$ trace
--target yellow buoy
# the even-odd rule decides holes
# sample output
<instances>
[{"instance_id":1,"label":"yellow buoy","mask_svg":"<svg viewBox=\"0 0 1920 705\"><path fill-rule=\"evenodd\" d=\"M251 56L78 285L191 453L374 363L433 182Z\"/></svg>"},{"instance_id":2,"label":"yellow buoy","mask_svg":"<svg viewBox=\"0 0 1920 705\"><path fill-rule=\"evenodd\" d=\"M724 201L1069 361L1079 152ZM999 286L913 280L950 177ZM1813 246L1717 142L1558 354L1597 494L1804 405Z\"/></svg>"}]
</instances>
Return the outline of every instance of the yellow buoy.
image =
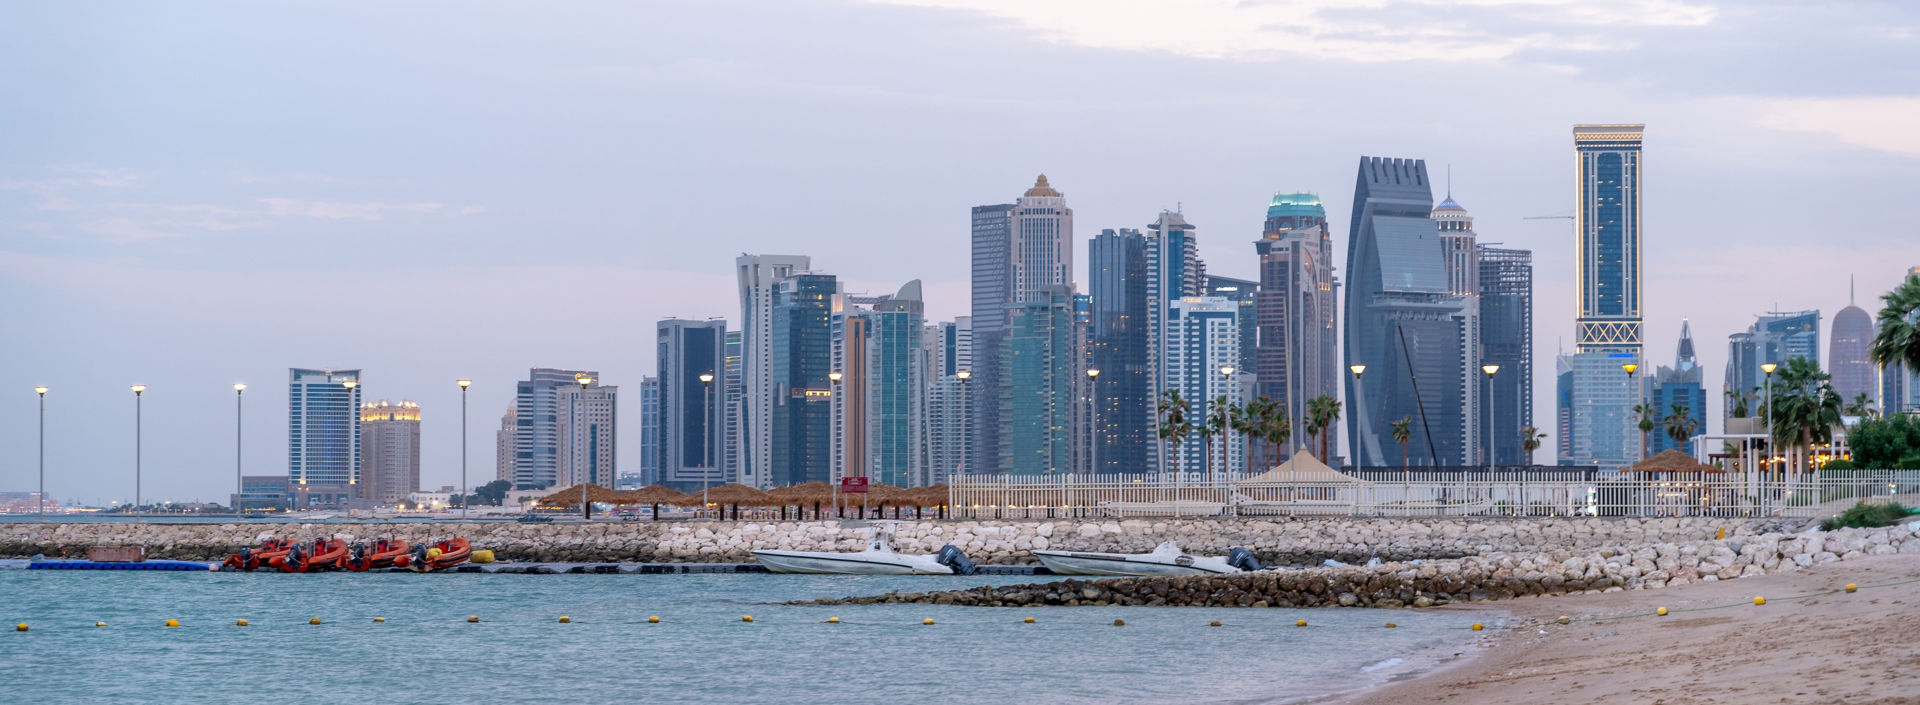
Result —
<instances>
[{"instance_id":1,"label":"yellow buoy","mask_svg":"<svg viewBox=\"0 0 1920 705\"><path fill-rule=\"evenodd\" d=\"M1218 627L1222 626L1222 622L1215 620L1210 622L1209 627Z\"/></svg>"},{"instance_id":2,"label":"yellow buoy","mask_svg":"<svg viewBox=\"0 0 1920 705\"><path fill-rule=\"evenodd\" d=\"M1757 606L1765 604L1765 598L1762 596L1756 596L1753 600L1753 604Z\"/></svg>"},{"instance_id":3,"label":"yellow buoy","mask_svg":"<svg viewBox=\"0 0 1920 705\"><path fill-rule=\"evenodd\" d=\"M244 627L250 625L246 619L237 619L235 625L237 626Z\"/></svg>"},{"instance_id":4,"label":"yellow buoy","mask_svg":"<svg viewBox=\"0 0 1920 705\"><path fill-rule=\"evenodd\" d=\"M563 615L558 618L558 623L570 623L570 617Z\"/></svg>"},{"instance_id":5,"label":"yellow buoy","mask_svg":"<svg viewBox=\"0 0 1920 705\"><path fill-rule=\"evenodd\" d=\"M1571 620L1569 616L1562 616L1558 617L1556 621L1560 624L1564 625L1569 624Z\"/></svg>"},{"instance_id":6,"label":"yellow buoy","mask_svg":"<svg viewBox=\"0 0 1920 705\"><path fill-rule=\"evenodd\" d=\"M170 619L166 621L165 626L170 628L179 627L181 623L176 619Z\"/></svg>"},{"instance_id":7,"label":"yellow buoy","mask_svg":"<svg viewBox=\"0 0 1920 705\"><path fill-rule=\"evenodd\" d=\"M1112 626L1124 626L1125 624L1124 620L1120 619L1115 619Z\"/></svg>"},{"instance_id":8,"label":"yellow buoy","mask_svg":"<svg viewBox=\"0 0 1920 705\"><path fill-rule=\"evenodd\" d=\"M1664 607L1658 607L1655 613L1659 616L1665 616L1669 614L1669 610Z\"/></svg>"},{"instance_id":9,"label":"yellow buoy","mask_svg":"<svg viewBox=\"0 0 1920 705\"><path fill-rule=\"evenodd\" d=\"M662 620L657 616L651 616L647 619L649 623L658 623Z\"/></svg>"},{"instance_id":10,"label":"yellow buoy","mask_svg":"<svg viewBox=\"0 0 1920 705\"><path fill-rule=\"evenodd\" d=\"M1300 620L1296 620L1295 627L1303 627L1307 626L1307 621L1303 619L1298 619Z\"/></svg>"},{"instance_id":11,"label":"yellow buoy","mask_svg":"<svg viewBox=\"0 0 1920 705\"><path fill-rule=\"evenodd\" d=\"M1035 618L1031 616L1028 616L1024 618L1023 622L1029 624L1035 623Z\"/></svg>"},{"instance_id":12,"label":"yellow buoy","mask_svg":"<svg viewBox=\"0 0 1920 705\"><path fill-rule=\"evenodd\" d=\"M481 620L475 615L470 615L467 619L467 623L477 623Z\"/></svg>"},{"instance_id":13,"label":"yellow buoy","mask_svg":"<svg viewBox=\"0 0 1920 705\"><path fill-rule=\"evenodd\" d=\"M830 616L826 621L827 623L832 624L836 624L840 623L840 619L836 616Z\"/></svg>"},{"instance_id":14,"label":"yellow buoy","mask_svg":"<svg viewBox=\"0 0 1920 705\"><path fill-rule=\"evenodd\" d=\"M752 615L746 615L742 617L742 621L750 623L754 621Z\"/></svg>"},{"instance_id":15,"label":"yellow buoy","mask_svg":"<svg viewBox=\"0 0 1920 705\"><path fill-rule=\"evenodd\" d=\"M469 562L477 564L487 564L495 561L495 553L491 550L482 549L471 551L469 558Z\"/></svg>"},{"instance_id":16,"label":"yellow buoy","mask_svg":"<svg viewBox=\"0 0 1920 705\"><path fill-rule=\"evenodd\" d=\"M94 626L98 628L99 627L104 627L108 626L107 622L101 621L97 621Z\"/></svg>"},{"instance_id":17,"label":"yellow buoy","mask_svg":"<svg viewBox=\"0 0 1920 705\"><path fill-rule=\"evenodd\" d=\"M429 548L425 555L429 561L437 558L442 554L442 550L438 548Z\"/></svg>"},{"instance_id":18,"label":"yellow buoy","mask_svg":"<svg viewBox=\"0 0 1920 705\"><path fill-rule=\"evenodd\" d=\"M1724 527L1718 529L1717 540L1725 540L1726 534Z\"/></svg>"},{"instance_id":19,"label":"yellow buoy","mask_svg":"<svg viewBox=\"0 0 1920 705\"><path fill-rule=\"evenodd\" d=\"M1484 628L1483 624L1477 622L1471 625L1471 630L1476 631L1482 631Z\"/></svg>"},{"instance_id":20,"label":"yellow buoy","mask_svg":"<svg viewBox=\"0 0 1920 705\"><path fill-rule=\"evenodd\" d=\"M16 625L16 631L24 632L29 630L29 625L25 623L20 623Z\"/></svg>"},{"instance_id":21,"label":"yellow buoy","mask_svg":"<svg viewBox=\"0 0 1920 705\"><path fill-rule=\"evenodd\" d=\"M931 618L925 618L922 623L924 625L931 625L935 624L935 620Z\"/></svg>"},{"instance_id":22,"label":"yellow buoy","mask_svg":"<svg viewBox=\"0 0 1920 705\"><path fill-rule=\"evenodd\" d=\"M386 621L384 617L377 616L373 618L373 622L378 623L383 623Z\"/></svg>"},{"instance_id":23,"label":"yellow buoy","mask_svg":"<svg viewBox=\"0 0 1920 705\"><path fill-rule=\"evenodd\" d=\"M1397 624L1393 622L1388 622L1385 624L1385 628L1392 629L1397 628Z\"/></svg>"},{"instance_id":24,"label":"yellow buoy","mask_svg":"<svg viewBox=\"0 0 1920 705\"><path fill-rule=\"evenodd\" d=\"M322 623L322 619L315 617L310 619L308 623L311 625L318 625Z\"/></svg>"},{"instance_id":25,"label":"yellow buoy","mask_svg":"<svg viewBox=\"0 0 1920 705\"><path fill-rule=\"evenodd\" d=\"M1852 583L1848 583L1844 588L1845 592L1849 593L1853 593L1857 591L1857 585Z\"/></svg>"}]
</instances>

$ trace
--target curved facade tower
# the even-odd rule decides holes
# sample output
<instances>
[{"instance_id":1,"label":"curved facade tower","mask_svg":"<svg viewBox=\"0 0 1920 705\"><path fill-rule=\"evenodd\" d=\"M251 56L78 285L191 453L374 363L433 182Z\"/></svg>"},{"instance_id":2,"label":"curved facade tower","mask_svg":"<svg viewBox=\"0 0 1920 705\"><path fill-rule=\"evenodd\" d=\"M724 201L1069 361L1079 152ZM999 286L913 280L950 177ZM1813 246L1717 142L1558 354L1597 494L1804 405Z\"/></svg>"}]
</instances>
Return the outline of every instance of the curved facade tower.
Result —
<instances>
[{"instance_id":1,"label":"curved facade tower","mask_svg":"<svg viewBox=\"0 0 1920 705\"><path fill-rule=\"evenodd\" d=\"M1262 238L1254 243L1260 258L1260 283L1254 299L1258 328L1258 346L1255 351L1256 393L1283 404L1293 425L1290 441L1280 448L1280 459L1308 443L1302 418L1308 398L1336 395L1339 387L1335 304L1340 288L1334 276L1332 248L1325 210L1318 195L1310 193L1284 193L1273 196L1267 208Z\"/></svg>"},{"instance_id":2,"label":"curved facade tower","mask_svg":"<svg viewBox=\"0 0 1920 705\"><path fill-rule=\"evenodd\" d=\"M1864 395L1869 401L1878 397L1875 387L1875 369L1869 358L1869 349L1875 332L1872 316L1852 302L1851 295L1849 305L1837 313L1833 319L1829 355L1829 372L1832 377L1832 387L1845 404L1852 404L1858 396Z\"/></svg>"}]
</instances>

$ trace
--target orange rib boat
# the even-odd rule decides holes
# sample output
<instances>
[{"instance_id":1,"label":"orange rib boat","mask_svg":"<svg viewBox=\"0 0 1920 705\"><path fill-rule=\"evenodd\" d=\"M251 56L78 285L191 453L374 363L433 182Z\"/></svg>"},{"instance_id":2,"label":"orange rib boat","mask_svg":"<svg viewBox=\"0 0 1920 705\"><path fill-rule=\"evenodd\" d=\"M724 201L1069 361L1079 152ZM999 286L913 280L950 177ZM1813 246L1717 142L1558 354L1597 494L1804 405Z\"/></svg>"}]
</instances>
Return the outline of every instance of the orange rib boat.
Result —
<instances>
[{"instance_id":1,"label":"orange rib boat","mask_svg":"<svg viewBox=\"0 0 1920 705\"><path fill-rule=\"evenodd\" d=\"M259 547L244 548L238 553L230 555L224 562L222 566L247 571L270 566L273 559L282 558L294 547L295 543L271 538L263 541Z\"/></svg>"},{"instance_id":2,"label":"orange rib boat","mask_svg":"<svg viewBox=\"0 0 1920 705\"><path fill-rule=\"evenodd\" d=\"M310 546L296 545L286 556L272 559L271 564L284 572L300 573L325 571L338 568L346 554L348 548L342 539L318 539Z\"/></svg>"},{"instance_id":3,"label":"orange rib boat","mask_svg":"<svg viewBox=\"0 0 1920 705\"><path fill-rule=\"evenodd\" d=\"M416 546L412 557L405 563L395 563L417 572L429 572L451 568L467 561L471 553L469 541L462 537L455 537L433 544Z\"/></svg>"},{"instance_id":4,"label":"orange rib boat","mask_svg":"<svg viewBox=\"0 0 1920 705\"><path fill-rule=\"evenodd\" d=\"M363 572L370 570L393 567L408 556L410 546L407 541L398 539L380 539L369 545L363 542L354 544L349 556L343 561L343 567L350 571Z\"/></svg>"}]
</instances>

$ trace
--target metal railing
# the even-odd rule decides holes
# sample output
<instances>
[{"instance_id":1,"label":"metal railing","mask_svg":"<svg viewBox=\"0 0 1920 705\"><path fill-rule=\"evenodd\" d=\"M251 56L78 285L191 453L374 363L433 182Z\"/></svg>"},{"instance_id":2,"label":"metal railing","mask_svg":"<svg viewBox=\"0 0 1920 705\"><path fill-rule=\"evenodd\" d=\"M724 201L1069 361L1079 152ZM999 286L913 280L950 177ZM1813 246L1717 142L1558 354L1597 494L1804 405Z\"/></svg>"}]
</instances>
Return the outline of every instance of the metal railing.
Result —
<instances>
[{"instance_id":1,"label":"metal railing","mask_svg":"<svg viewBox=\"0 0 1920 705\"><path fill-rule=\"evenodd\" d=\"M1860 501L1913 503L1920 498L1920 470L1862 470L1796 474L1697 472L1603 474L1593 470L1527 469L1429 469L1405 471L1363 469L1344 476L1319 474L1297 480L1252 478L1236 473L1217 474L1213 479L1154 474L1015 476L962 476L949 483L950 517L968 519L1348 516L1352 517L1581 516L1638 517L1683 516L1724 517L1809 517L1829 515Z\"/></svg>"}]
</instances>

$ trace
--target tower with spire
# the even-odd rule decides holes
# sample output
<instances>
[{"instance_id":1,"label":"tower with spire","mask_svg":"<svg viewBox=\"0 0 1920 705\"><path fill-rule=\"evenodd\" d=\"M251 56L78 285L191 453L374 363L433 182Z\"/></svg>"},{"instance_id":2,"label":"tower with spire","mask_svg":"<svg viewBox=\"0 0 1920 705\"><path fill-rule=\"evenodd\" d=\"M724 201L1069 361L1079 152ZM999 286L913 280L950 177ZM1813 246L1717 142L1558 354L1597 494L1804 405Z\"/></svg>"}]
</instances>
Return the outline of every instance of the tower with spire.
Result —
<instances>
[{"instance_id":1,"label":"tower with spire","mask_svg":"<svg viewBox=\"0 0 1920 705\"><path fill-rule=\"evenodd\" d=\"M1698 365L1688 319L1683 319L1681 335L1677 344L1674 367L1660 366L1655 375L1651 399L1655 414L1656 428L1649 438L1649 453L1656 453L1669 449L1676 449L1692 454L1692 447L1673 441L1669 430L1671 425L1678 422L1669 419L1675 415L1691 420L1693 428L1690 435L1706 434L1706 397L1703 384L1703 370Z\"/></svg>"},{"instance_id":2,"label":"tower with spire","mask_svg":"<svg viewBox=\"0 0 1920 705\"><path fill-rule=\"evenodd\" d=\"M1877 411L1880 407L1875 381L1876 370L1869 357L1869 351L1875 330L1871 316L1854 302L1853 283L1850 276L1849 289L1849 304L1835 315L1832 325L1829 353L1829 370L1833 389L1841 398L1843 406L1853 406L1861 402L1872 405Z\"/></svg>"}]
</instances>

